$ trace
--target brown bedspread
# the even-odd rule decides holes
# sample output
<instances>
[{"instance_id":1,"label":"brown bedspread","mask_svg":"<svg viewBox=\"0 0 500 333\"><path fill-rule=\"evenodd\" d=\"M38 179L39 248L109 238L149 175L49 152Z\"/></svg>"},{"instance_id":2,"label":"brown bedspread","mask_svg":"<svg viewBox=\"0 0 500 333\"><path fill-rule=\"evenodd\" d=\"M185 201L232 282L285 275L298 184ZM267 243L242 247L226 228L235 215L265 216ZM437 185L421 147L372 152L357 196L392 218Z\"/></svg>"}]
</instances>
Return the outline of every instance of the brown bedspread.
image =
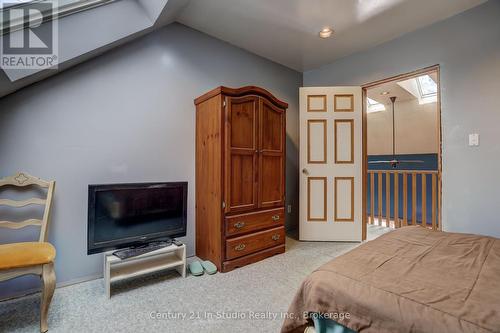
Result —
<instances>
[{"instance_id":1,"label":"brown bedspread","mask_svg":"<svg viewBox=\"0 0 500 333\"><path fill-rule=\"evenodd\" d=\"M313 312L327 314L336 321L358 332L423 332L428 333L459 332L500 332L500 239L474 235L433 231L417 226L411 226L398 229L364 244L324 265L310 275L302 284L289 310L289 316L283 324L282 333L303 332L307 321L303 313Z\"/></svg>"}]
</instances>

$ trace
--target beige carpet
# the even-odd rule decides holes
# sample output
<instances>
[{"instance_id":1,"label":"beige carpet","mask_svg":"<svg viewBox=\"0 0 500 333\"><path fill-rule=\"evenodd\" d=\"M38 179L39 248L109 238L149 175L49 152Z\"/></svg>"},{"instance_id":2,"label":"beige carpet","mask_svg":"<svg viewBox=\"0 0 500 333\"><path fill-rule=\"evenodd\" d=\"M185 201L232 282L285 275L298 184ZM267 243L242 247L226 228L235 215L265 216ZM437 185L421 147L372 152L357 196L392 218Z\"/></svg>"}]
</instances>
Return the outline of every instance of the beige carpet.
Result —
<instances>
[{"instance_id":1,"label":"beige carpet","mask_svg":"<svg viewBox=\"0 0 500 333\"><path fill-rule=\"evenodd\" d=\"M155 275L126 282L114 284L111 300L106 298L102 279L92 281L57 289L49 313L49 332L59 333L100 332L238 332L279 332L283 319L282 314L286 312L291 301L302 280L312 271L324 263L358 245L354 243L312 242L300 242L287 238L287 252L228 273L209 276L180 278L175 272ZM38 332L39 308L39 294L0 303L0 332ZM368 230L369 240L391 229L381 227L369 226Z\"/></svg>"}]
</instances>

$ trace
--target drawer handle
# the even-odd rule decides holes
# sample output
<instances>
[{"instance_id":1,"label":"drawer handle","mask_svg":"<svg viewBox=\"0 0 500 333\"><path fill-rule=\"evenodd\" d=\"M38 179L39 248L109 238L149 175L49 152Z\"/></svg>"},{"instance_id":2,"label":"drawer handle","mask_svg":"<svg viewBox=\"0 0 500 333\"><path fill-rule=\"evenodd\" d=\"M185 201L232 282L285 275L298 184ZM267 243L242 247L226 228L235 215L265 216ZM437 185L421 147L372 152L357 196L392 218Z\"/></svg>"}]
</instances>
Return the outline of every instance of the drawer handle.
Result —
<instances>
[{"instance_id":1,"label":"drawer handle","mask_svg":"<svg viewBox=\"0 0 500 333\"><path fill-rule=\"evenodd\" d=\"M278 221L280 218L280 216L278 215L273 215L272 218L273 221Z\"/></svg>"},{"instance_id":2,"label":"drawer handle","mask_svg":"<svg viewBox=\"0 0 500 333\"><path fill-rule=\"evenodd\" d=\"M280 235L278 234L276 234L272 236L272 238L275 242L276 241L280 239Z\"/></svg>"},{"instance_id":3,"label":"drawer handle","mask_svg":"<svg viewBox=\"0 0 500 333\"><path fill-rule=\"evenodd\" d=\"M239 251L243 251L246 247L246 245L241 243L234 247L234 250Z\"/></svg>"},{"instance_id":4,"label":"drawer handle","mask_svg":"<svg viewBox=\"0 0 500 333\"><path fill-rule=\"evenodd\" d=\"M245 222L241 222L243 221L239 222L238 222L234 224L234 227L238 229L240 229L244 227L245 226Z\"/></svg>"}]
</instances>

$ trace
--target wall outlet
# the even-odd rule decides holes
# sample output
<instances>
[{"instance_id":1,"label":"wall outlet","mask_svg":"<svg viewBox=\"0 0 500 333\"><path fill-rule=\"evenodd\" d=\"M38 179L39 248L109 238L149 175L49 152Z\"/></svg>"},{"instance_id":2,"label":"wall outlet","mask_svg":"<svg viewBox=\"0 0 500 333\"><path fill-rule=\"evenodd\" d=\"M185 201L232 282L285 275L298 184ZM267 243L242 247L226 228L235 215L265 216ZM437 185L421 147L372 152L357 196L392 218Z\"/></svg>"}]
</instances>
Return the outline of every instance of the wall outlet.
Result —
<instances>
[{"instance_id":1,"label":"wall outlet","mask_svg":"<svg viewBox=\"0 0 500 333\"><path fill-rule=\"evenodd\" d=\"M475 133L471 134L469 134L469 146L471 147L475 146L479 146L479 134Z\"/></svg>"},{"instance_id":2,"label":"wall outlet","mask_svg":"<svg viewBox=\"0 0 500 333\"><path fill-rule=\"evenodd\" d=\"M292 205L288 205L287 207L287 211L289 215L292 211Z\"/></svg>"}]
</instances>

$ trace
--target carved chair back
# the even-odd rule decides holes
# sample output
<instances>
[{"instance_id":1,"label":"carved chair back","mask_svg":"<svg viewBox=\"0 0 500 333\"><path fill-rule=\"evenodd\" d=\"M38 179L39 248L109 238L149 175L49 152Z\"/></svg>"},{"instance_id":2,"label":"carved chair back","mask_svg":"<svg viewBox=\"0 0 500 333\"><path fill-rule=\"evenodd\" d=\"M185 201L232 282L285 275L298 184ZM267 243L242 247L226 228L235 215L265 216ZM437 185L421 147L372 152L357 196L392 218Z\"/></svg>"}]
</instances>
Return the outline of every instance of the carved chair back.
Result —
<instances>
[{"instance_id":1,"label":"carved chair back","mask_svg":"<svg viewBox=\"0 0 500 333\"><path fill-rule=\"evenodd\" d=\"M55 185L55 181L46 181L23 172L16 173L16 175L0 179L0 188L10 186L19 187L38 186L47 190L47 194L45 199L37 198L32 198L24 200L20 200L0 199L0 206L8 206L18 208L24 207L30 205L39 205L44 206L44 211L42 219L29 219L19 222L7 221L0 219L0 228L19 229L29 226L40 226L39 242L46 242L48 235L47 230L50 216L52 201Z\"/></svg>"}]
</instances>

